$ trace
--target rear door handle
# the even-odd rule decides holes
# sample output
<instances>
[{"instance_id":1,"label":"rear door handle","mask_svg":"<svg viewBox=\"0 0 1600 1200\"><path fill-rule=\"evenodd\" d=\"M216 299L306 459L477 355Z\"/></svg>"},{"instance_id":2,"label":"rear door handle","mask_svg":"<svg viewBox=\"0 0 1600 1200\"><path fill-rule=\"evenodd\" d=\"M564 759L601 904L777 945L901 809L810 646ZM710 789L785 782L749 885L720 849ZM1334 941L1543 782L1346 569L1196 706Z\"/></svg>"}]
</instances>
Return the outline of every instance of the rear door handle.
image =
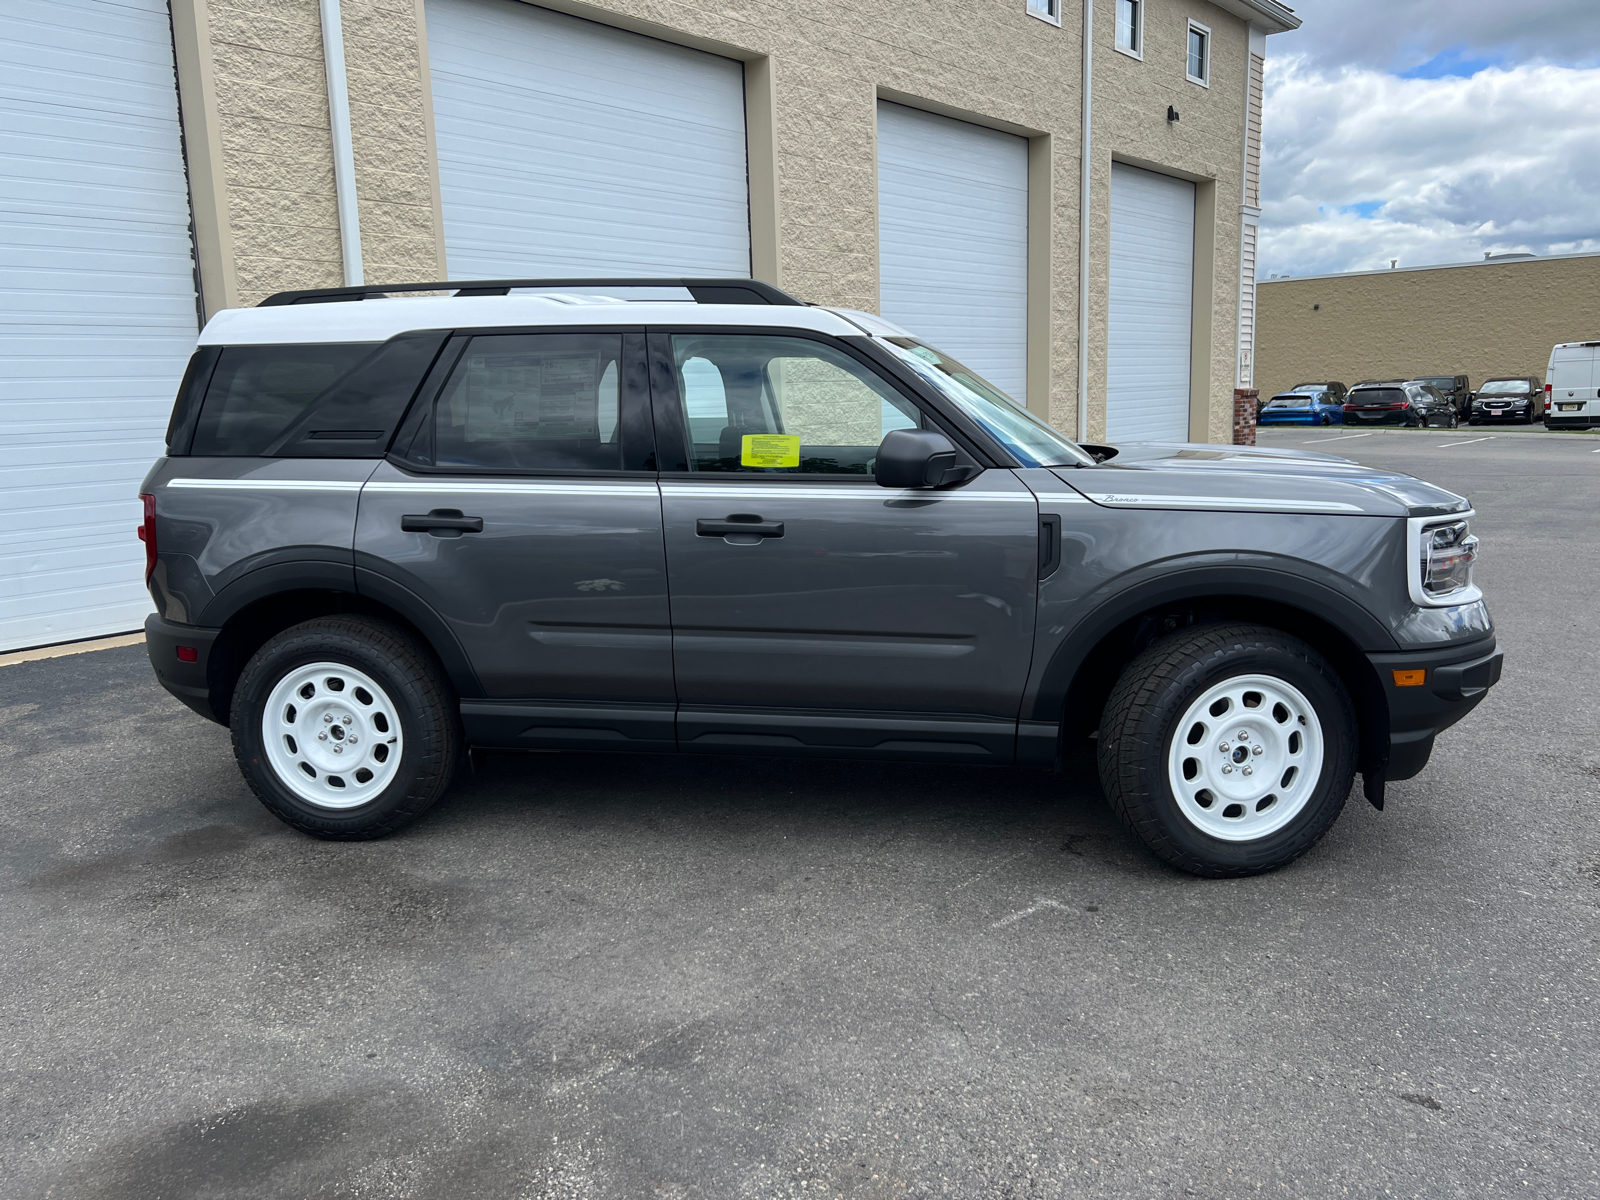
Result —
<instances>
[{"instance_id":1,"label":"rear door handle","mask_svg":"<svg viewBox=\"0 0 1600 1200\"><path fill-rule=\"evenodd\" d=\"M784 537L784 524L780 522L767 522L758 516L746 514L733 514L723 520L700 519L696 521L696 532L698 536L711 537L724 537L732 535L751 535L759 538Z\"/></svg>"},{"instance_id":2,"label":"rear door handle","mask_svg":"<svg viewBox=\"0 0 1600 1200\"><path fill-rule=\"evenodd\" d=\"M466 516L458 509L435 509L424 515L402 515L401 520L402 531L417 533L427 532L437 537L459 537L465 533L481 533L484 526L482 517Z\"/></svg>"}]
</instances>

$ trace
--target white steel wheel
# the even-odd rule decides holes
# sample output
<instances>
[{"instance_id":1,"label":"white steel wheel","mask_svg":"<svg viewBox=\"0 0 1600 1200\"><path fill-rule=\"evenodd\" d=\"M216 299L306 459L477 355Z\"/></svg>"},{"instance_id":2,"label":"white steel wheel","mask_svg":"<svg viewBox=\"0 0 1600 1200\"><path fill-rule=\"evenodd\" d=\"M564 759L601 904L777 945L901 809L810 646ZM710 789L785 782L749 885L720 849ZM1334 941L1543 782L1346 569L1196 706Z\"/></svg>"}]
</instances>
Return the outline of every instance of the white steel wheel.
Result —
<instances>
[{"instance_id":1,"label":"white steel wheel","mask_svg":"<svg viewBox=\"0 0 1600 1200\"><path fill-rule=\"evenodd\" d=\"M1300 690L1272 675L1250 674L1232 677L1210 687L1197 697L1174 727L1168 754L1168 779L1182 816L1206 835L1225 841L1244 842L1263 838L1284 827L1300 813L1314 793L1322 774L1325 740L1316 710Z\"/></svg>"},{"instance_id":2,"label":"white steel wheel","mask_svg":"<svg viewBox=\"0 0 1600 1200\"><path fill-rule=\"evenodd\" d=\"M344 663L320 662L294 667L273 686L261 714L261 745L278 782L301 799L324 809L354 809L378 797L396 776L403 755L402 732L395 705L387 693L367 674Z\"/></svg>"}]
</instances>

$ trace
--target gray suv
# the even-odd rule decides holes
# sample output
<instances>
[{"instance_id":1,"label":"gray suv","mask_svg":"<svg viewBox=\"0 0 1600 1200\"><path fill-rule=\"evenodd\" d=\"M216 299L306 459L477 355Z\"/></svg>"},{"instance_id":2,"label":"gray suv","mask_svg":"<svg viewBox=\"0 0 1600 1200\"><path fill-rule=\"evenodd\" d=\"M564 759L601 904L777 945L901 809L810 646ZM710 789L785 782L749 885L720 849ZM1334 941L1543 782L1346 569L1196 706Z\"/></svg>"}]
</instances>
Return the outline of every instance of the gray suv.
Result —
<instances>
[{"instance_id":1,"label":"gray suv","mask_svg":"<svg viewBox=\"0 0 1600 1200\"><path fill-rule=\"evenodd\" d=\"M1478 549L1466 500L1428 484L1333 457L1215 445L1076 446L943 352L870 314L813 307L749 279L463 282L284 294L210 320L181 387L162 457L144 483L151 661L162 684L196 712L230 727L239 766L261 801L291 826L325 839L377 838L413 820L442 795L467 747L896 759L1057 769L1094 744L1103 789L1119 817L1162 859L1194 874L1231 877L1275 869L1307 851L1336 820L1359 770L1367 798L1381 809L1385 782L1422 771L1438 733L1465 715L1499 677L1501 656L1471 568Z\"/></svg>"}]
</instances>

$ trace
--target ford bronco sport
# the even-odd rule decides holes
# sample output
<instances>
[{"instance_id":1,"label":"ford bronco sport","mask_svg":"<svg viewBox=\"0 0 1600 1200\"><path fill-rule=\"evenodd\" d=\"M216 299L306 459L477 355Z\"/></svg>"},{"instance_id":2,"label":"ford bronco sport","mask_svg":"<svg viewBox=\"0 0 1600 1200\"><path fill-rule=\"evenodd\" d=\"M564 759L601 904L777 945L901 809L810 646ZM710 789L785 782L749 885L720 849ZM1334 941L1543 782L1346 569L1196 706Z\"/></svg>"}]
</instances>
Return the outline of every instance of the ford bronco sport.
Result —
<instances>
[{"instance_id":1,"label":"ford bronco sport","mask_svg":"<svg viewBox=\"0 0 1600 1200\"><path fill-rule=\"evenodd\" d=\"M160 682L196 712L230 727L239 766L264 805L293 827L323 838L375 838L402 827L439 799L468 747L870 758L1056 767L1095 737L1101 783L1118 816L1163 860L1196 874L1231 877L1274 869L1306 852L1336 820L1359 770L1368 799L1382 808L1384 784L1422 771L1438 733L1465 715L1498 679L1502 657L1471 569L1477 550L1467 501L1429 484L1334 457L1213 445L1077 446L939 350L873 315L811 306L749 279L451 283L282 294L208 322L180 389L162 457L144 482L150 655Z\"/></svg>"}]
</instances>

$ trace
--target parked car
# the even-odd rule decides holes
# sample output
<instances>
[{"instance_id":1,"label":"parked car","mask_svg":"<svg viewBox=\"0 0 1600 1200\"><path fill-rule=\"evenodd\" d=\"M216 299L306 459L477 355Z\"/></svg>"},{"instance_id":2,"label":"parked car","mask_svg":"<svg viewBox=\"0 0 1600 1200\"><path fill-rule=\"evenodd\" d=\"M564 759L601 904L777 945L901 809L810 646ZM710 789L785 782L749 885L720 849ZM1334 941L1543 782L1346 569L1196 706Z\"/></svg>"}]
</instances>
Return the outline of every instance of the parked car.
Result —
<instances>
[{"instance_id":1,"label":"parked car","mask_svg":"<svg viewBox=\"0 0 1600 1200\"><path fill-rule=\"evenodd\" d=\"M1454 429L1458 423L1456 411L1450 400L1432 385L1422 381L1392 381L1359 385L1351 390L1343 407L1344 424L1390 424L1418 428L1432 425Z\"/></svg>"},{"instance_id":2,"label":"parked car","mask_svg":"<svg viewBox=\"0 0 1600 1200\"><path fill-rule=\"evenodd\" d=\"M1275 395L1264 405L1257 418L1259 425L1322 425L1343 424L1343 407L1330 391L1296 391Z\"/></svg>"},{"instance_id":3,"label":"parked car","mask_svg":"<svg viewBox=\"0 0 1600 1200\"><path fill-rule=\"evenodd\" d=\"M1426 384L1434 387L1449 400L1458 417L1463 420L1469 418L1472 393L1469 378L1465 375L1450 376L1440 375L1419 376L1413 377L1413 382Z\"/></svg>"},{"instance_id":4,"label":"parked car","mask_svg":"<svg viewBox=\"0 0 1600 1200\"><path fill-rule=\"evenodd\" d=\"M1600 342L1590 342L1558 344L1553 348L1546 375L1546 412L1545 423L1547 430L1582 429L1600 426Z\"/></svg>"},{"instance_id":5,"label":"parked car","mask_svg":"<svg viewBox=\"0 0 1600 1200\"><path fill-rule=\"evenodd\" d=\"M1295 385L1277 395L1331 392L1335 403L1341 404L1348 390L1342 382L1308 382ZM1258 397L1257 408L1258 416L1270 400Z\"/></svg>"},{"instance_id":6,"label":"parked car","mask_svg":"<svg viewBox=\"0 0 1600 1200\"><path fill-rule=\"evenodd\" d=\"M230 726L237 765L264 806L297 830L333 840L382 837L413 820L443 795L468 748L764 755L1060 767L1095 749L1104 794L1127 827L1165 861L1198 875L1241 876L1277 868L1306 852L1336 820L1358 770L1368 799L1381 809L1385 782L1417 775L1441 732L1476 706L1501 671L1492 622L1471 574L1478 551L1468 501L1437 486L1335 457L1228 446L1077 446L953 359L899 327L867 314L809 306L748 280L587 281L583 293L519 294L514 289L579 287L571 281L489 281L283 293L208 321L177 397L166 449L143 483L151 661L162 685L196 712ZM526 758L531 796L543 758Z\"/></svg>"},{"instance_id":7,"label":"parked car","mask_svg":"<svg viewBox=\"0 0 1600 1200\"><path fill-rule=\"evenodd\" d=\"M1348 391L1345 385L1339 382L1325 382L1311 383L1300 383L1288 390L1292 392L1327 392L1332 394L1333 399L1337 402L1342 403Z\"/></svg>"},{"instance_id":8,"label":"parked car","mask_svg":"<svg viewBox=\"0 0 1600 1200\"><path fill-rule=\"evenodd\" d=\"M1530 424L1542 418L1543 392L1537 376L1496 378L1486 381L1474 395L1471 406L1469 423L1474 425L1492 421L1514 421Z\"/></svg>"}]
</instances>

